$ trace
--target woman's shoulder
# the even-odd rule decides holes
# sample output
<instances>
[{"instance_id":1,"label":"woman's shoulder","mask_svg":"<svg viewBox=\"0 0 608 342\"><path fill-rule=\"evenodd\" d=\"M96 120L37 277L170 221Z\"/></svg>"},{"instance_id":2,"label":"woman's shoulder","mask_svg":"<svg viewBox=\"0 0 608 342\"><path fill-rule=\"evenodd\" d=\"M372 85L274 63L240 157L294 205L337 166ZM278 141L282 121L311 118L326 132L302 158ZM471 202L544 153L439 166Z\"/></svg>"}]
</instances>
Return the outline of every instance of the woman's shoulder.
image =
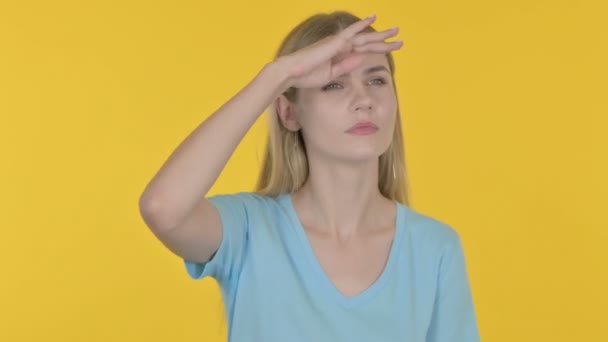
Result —
<instances>
[{"instance_id":1,"label":"woman's shoulder","mask_svg":"<svg viewBox=\"0 0 608 342\"><path fill-rule=\"evenodd\" d=\"M280 203L284 195L271 196L249 191L238 191L240 192L224 193L219 193L208 197L209 200L216 201L232 202L237 203L249 211L261 210L265 208L271 208Z\"/></svg>"},{"instance_id":2,"label":"woman's shoulder","mask_svg":"<svg viewBox=\"0 0 608 342\"><path fill-rule=\"evenodd\" d=\"M247 200L268 201L275 201L284 195L278 195L274 196L266 195L251 191L237 191L239 192L235 192L217 193L208 197L216 197L233 198L236 200Z\"/></svg>"},{"instance_id":3,"label":"woman's shoulder","mask_svg":"<svg viewBox=\"0 0 608 342\"><path fill-rule=\"evenodd\" d=\"M441 245L460 243L460 236L457 230L449 223L443 220L407 206L403 205L402 206L405 212L405 223L406 227L413 239L414 239L421 243L429 243Z\"/></svg>"}]
</instances>

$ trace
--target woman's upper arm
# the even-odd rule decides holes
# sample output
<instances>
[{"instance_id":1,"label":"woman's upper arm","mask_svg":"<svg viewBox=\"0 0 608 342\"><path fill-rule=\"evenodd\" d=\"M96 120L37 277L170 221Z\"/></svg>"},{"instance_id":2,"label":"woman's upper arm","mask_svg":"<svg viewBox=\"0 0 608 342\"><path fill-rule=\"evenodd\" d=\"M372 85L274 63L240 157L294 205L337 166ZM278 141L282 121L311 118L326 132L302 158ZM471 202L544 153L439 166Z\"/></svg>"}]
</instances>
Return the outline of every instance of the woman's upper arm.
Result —
<instances>
[{"instance_id":1,"label":"woman's upper arm","mask_svg":"<svg viewBox=\"0 0 608 342\"><path fill-rule=\"evenodd\" d=\"M207 198L203 198L185 219L178 225L169 229L152 229L152 231L159 240L171 251L182 258L198 262L207 262L216 251L220 245L222 234L222 222L218 211L212 203Z\"/></svg>"},{"instance_id":2,"label":"woman's upper arm","mask_svg":"<svg viewBox=\"0 0 608 342\"><path fill-rule=\"evenodd\" d=\"M219 280L229 277L240 265L240 260L244 249L248 227L248 216L245 204L246 200L246 192L237 194L221 194L202 199L183 222L170 229L151 229L158 239L172 252L183 259L186 265L189 275L195 279L210 275Z\"/></svg>"}]
</instances>

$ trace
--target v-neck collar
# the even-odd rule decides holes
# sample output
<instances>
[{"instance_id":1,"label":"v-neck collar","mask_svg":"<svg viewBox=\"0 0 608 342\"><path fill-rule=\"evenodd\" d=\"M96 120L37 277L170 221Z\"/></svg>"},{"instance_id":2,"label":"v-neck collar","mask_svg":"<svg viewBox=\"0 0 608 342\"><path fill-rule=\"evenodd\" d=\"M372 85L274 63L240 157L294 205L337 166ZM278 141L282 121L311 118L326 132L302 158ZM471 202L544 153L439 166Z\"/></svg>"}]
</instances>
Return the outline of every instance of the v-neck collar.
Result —
<instances>
[{"instance_id":1,"label":"v-neck collar","mask_svg":"<svg viewBox=\"0 0 608 342\"><path fill-rule=\"evenodd\" d=\"M379 277L366 289L354 296L348 296L341 292L334 284L327 275L322 267L320 262L314 251L293 203L292 198L290 193L280 195L280 200L284 203L290 218L294 223L295 232L303 248L303 251L315 277L321 283L321 287L325 293L336 300L345 307L353 307L362 303L370 299L380 291L387 283L390 277L394 274L396 265L398 264L399 252L404 229L405 209L403 205L394 199L393 201L396 207L395 230L388 257L386 264Z\"/></svg>"}]
</instances>

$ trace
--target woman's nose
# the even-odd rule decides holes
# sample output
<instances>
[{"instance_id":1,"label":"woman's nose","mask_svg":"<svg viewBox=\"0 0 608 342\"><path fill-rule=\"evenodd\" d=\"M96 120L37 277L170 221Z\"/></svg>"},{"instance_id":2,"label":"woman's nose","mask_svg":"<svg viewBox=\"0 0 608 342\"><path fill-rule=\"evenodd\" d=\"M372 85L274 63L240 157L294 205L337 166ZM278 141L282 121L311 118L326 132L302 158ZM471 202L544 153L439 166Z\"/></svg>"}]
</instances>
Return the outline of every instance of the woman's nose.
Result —
<instances>
[{"instance_id":1,"label":"woman's nose","mask_svg":"<svg viewBox=\"0 0 608 342\"><path fill-rule=\"evenodd\" d=\"M355 108L355 111L364 110L371 110L372 108L372 106L370 105L360 105Z\"/></svg>"},{"instance_id":2,"label":"woman's nose","mask_svg":"<svg viewBox=\"0 0 608 342\"><path fill-rule=\"evenodd\" d=\"M372 100L371 96L367 93L367 89L363 87L358 87L354 90L355 92L353 99L353 106L355 111L366 110L371 110L372 108Z\"/></svg>"}]
</instances>

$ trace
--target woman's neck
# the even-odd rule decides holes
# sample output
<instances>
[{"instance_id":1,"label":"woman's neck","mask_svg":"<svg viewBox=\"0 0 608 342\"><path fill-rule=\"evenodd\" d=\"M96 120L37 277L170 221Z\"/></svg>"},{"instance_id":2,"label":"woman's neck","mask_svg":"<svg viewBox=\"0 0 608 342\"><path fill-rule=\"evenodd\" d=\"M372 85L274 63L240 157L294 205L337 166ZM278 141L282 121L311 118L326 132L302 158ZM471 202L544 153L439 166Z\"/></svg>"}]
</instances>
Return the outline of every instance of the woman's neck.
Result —
<instances>
[{"instance_id":1,"label":"woman's neck","mask_svg":"<svg viewBox=\"0 0 608 342\"><path fill-rule=\"evenodd\" d=\"M394 220L395 210L393 201L384 197L379 190L377 177L345 175L328 177L315 177L315 175L309 175L309 179L299 190L292 194L292 200L306 226L319 232L344 240L354 235L365 234L377 229L391 225Z\"/></svg>"}]
</instances>

